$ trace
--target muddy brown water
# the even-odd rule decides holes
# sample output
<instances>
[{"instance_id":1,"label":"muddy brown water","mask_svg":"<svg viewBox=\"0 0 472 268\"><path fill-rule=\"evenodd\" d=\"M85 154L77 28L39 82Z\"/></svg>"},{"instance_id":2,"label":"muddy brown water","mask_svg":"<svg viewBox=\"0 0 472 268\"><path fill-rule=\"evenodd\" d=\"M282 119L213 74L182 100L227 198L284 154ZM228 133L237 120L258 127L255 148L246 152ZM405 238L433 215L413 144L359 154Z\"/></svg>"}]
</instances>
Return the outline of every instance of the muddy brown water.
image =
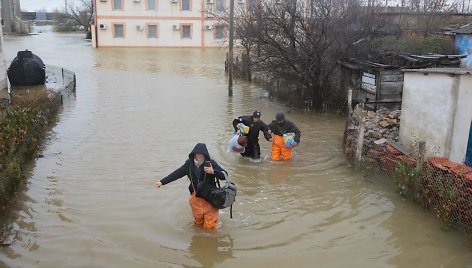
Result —
<instances>
[{"instance_id":1,"label":"muddy brown water","mask_svg":"<svg viewBox=\"0 0 472 268\"><path fill-rule=\"evenodd\" d=\"M75 97L66 102L41 154L45 155L34 162L25 188L12 211L2 222L10 225L14 235L13 244L0 248L0 266L13 267L472 267L471 245L460 233L442 231L441 226L433 217L411 202L402 200L390 185L366 180L348 165L341 150L344 118L330 114L319 114L290 108L276 101L264 98L261 87L240 81L235 83L234 97L228 98L223 66L225 51L216 49L94 49L78 34L57 34L40 27L41 34L27 37L4 37L4 52L7 62L12 60L17 50L28 48L42 58L46 64L60 66L77 72L77 92ZM212 233L193 226L188 201L187 179L183 178L157 190L153 188L153 183L181 165L196 142L205 142L213 158L229 171L239 190L232 221L227 210L221 210L219 228ZM286 111L288 119L294 121L302 131L302 145L296 149L293 161L276 163L269 160L270 144L261 139L262 161L251 161L226 152L226 144L232 132L231 120L238 115L250 113L256 108L262 110L262 120L268 123L277 111Z\"/></svg>"}]
</instances>

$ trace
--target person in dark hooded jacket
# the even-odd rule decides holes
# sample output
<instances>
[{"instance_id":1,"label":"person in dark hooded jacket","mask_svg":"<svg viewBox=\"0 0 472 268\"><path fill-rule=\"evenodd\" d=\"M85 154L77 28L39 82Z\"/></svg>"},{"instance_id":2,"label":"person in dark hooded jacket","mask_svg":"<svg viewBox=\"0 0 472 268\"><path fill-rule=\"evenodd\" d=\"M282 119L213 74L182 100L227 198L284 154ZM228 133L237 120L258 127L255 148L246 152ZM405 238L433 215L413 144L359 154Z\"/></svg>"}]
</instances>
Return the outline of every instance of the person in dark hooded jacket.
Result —
<instances>
[{"instance_id":1,"label":"person in dark hooded jacket","mask_svg":"<svg viewBox=\"0 0 472 268\"><path fill-rule=\"evenodd\" d=\"M187 159L183 165L167 176L156 183L154 187L158 188L169 183L186 176L189 178L190 182L189 189L190 195L189 202L192 209L193 217L195 224L203 224L204 228L208 229L212 229L216 228L219 214L219 210L202 198L196 196L196 190L199 183L204 181L211 185L216 187L216 179L225 180L227 173L224 169L219 166L217 162L211 159L205 143L198 143L194 148L189 155L189 159ZM203 164L207 161L211 162L211 166L206 166Z\"/></svg>"},{"instance_id":2,"label":"person in dark hooded jacket","mask_svg":"<svg viewBox=\"0 0 472 268\"><path fill-rule=\"evenodd\" d=\"M292 158L292 149L297 146L300 142L301 133L294 123L290 121L285 119L285 114L279 111L276 115L276 120L274 120L268 125L269 133L274 134L273 141L271 159L277 161L281 158L284 160L288 160ZM283 139L283 134L294 133L294 142L292 146L287 147Z\"/></svg>"},{"instance_id":3,"label":"person in dark hooded jacket","mask_svg":"<svg viewBox=\"0 0 472 268\"><path fill-rule=\"evenodd\" d=\"M233 126L236 132L238 129L238 124L241 123L248 127L249 127L249 132L246 134L247 138L247 144L244 152L240 155L250 157L256 159L260 158L260 153L259 136L259 132L262 131L266 140L272 142L271 136L268 132L268 126L260 119L261 115L261 111L255 111L252 116L248 115L238 117L238 118L233 120Z\"/></svg>"}]
</instances>

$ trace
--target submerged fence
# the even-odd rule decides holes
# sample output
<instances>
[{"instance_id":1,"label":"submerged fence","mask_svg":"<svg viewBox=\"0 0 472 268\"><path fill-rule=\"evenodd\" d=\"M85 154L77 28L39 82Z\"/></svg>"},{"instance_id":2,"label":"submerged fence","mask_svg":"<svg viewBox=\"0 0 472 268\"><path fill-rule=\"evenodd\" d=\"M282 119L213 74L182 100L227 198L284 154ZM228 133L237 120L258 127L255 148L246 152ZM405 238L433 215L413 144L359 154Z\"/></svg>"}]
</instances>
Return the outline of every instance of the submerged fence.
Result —
<instances>
[{"instance_id":1,"label":"submerged fence","mask_svg":"<svg viewBox=\"0 0 472 268\"><path fill-rule=\"evenodd\" d=\"M346 156L350 159L358 171L363 172L374 180L390 183L402 197L418 204L431 213L444 224L465 233L469 236L472 235L472 168L465 165L452 162L442 157L425 157L425 142L419 141L415 148L408 148L410 153L399 145L398 140L400 118L400 111L390 111L382 109L376 113L364 111L361 104L353 111L349 111L344 142Z\"/></svg>"},{"instance_id":2,"label":"submerged fence","mask_svg":"<svg viewBox=\"0 0 472 268\"><path fill-rule=\"evenodd\" d=\"M62 102L74 93L76 89L76 74L73 72L63 68L55 66L50 65L46 65L46 87L51 90L56 94L56 98Z\"/></svg>"}]
</instances>

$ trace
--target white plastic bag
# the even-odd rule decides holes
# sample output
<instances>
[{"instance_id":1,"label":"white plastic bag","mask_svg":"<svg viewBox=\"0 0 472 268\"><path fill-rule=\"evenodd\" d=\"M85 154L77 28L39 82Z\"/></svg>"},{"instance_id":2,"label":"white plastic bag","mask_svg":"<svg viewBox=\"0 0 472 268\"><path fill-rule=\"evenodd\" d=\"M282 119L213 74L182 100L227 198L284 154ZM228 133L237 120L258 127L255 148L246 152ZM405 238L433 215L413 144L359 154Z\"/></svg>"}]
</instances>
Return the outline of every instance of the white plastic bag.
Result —
<instances>
[{"instance_id":1,"label":"white plastic bag","mask_svg":"<svg viewBox=\"0 0 472 268\"><path fill-rule=\"evenodd\" d=\"M244 153L245 149L245 147L239 144L238 141L239 136L238 135L234 135L230 140L228 143L227 150L228 152L239 153Z\"/></svg>"}]
</instances>

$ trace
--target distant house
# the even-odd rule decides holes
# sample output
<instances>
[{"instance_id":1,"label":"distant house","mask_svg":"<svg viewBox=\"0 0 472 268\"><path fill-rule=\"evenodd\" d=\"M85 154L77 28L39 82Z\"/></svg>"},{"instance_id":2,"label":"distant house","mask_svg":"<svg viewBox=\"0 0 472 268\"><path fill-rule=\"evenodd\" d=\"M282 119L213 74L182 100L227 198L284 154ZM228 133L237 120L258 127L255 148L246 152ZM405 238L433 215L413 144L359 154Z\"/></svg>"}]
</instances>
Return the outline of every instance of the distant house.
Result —
<instances>
[{"instance_id":1,"label":"distant house","mask_svg":"<svg viewBox=\"0 0 472 268\"><path fill-rule=\"evenodd\" d=\"M26 21L52 21L57 14L53 12L52 13L50 12L41 11L33 12L22 11L21 13L22 15L22 19Z\"/></svg>"},{"instance_id":2,"label":"distant house","mask_svg":"<svg viewBox=\"0 0 472 268\"><path fill-rule=\"evenodd\" d=\"M471 167L472 160L472 71L461 68L429 68L427 69L406 69L404 75L401 119L400 124L400 141L406 150L415 151L420 141L426 141L426 156L446 157L450 160L457 163L465 163Z\"/></svg>"},{"instance_id":3,"label":"distant house","mask_svg":"<svg viewBox=\"0 0 472 268\"><path fill-rule=\"evenodd\" d=\"M465 25L465 26L451 32L455 34L455 47L457 52L461 54L467 55L467 57L462 60L461 66L468 69L472 69L472 23Z\"/></svg>"}]
</instances>

